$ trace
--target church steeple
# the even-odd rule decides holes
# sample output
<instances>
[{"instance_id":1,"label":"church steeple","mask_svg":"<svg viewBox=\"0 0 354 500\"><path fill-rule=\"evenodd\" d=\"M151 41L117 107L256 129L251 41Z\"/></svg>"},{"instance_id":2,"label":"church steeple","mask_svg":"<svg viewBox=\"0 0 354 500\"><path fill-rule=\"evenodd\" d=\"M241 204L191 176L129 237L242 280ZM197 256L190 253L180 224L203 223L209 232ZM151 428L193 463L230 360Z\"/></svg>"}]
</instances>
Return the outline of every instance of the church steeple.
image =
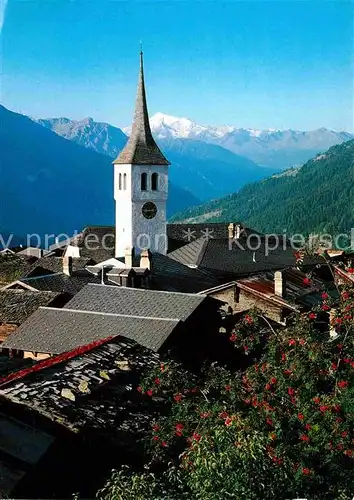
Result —
<instances>
[{"instance_id":1,"label":"church steeple","mask_svg":"<svg viewBox=\"0 0 354 500\"><path fill-rule=\"evenodd\" d=\"M114 162L114 164L129 164L152 165L169 165L170 163L165 157L157 145L152 135L150 127L147 105L144 79L143 58L143 53L141 50L140 55L140 67L135 107L134 119L131 134L127 143Z\"/></svg>"}]
</instances>

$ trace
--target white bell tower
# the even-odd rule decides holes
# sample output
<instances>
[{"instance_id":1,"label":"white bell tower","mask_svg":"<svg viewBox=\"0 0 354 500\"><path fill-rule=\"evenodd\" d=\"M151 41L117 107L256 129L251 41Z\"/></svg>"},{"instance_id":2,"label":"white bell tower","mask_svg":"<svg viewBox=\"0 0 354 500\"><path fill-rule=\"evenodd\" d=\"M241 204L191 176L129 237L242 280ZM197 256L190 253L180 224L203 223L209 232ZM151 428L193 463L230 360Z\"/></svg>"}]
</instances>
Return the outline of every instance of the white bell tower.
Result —
<instances>
[{"instance_id":1,"label":"white bell tower","mask_svg":"<svg viewBox=\"0 0 354 500\"><path fill-rule=\"evenodd\" d=\"M152 136L149 122L144 81L143 62L143 53L140 52L140 68L133 125L130 137L126 145L114 162L114 194L116 209L116 242L115 253L116 257L124 257L126 248L133 249L138 253L144 249L148 249L152 252L167 253L166 206L168 194L168 167L170 163L163 155Z\"/></svg>"}]
</instances>

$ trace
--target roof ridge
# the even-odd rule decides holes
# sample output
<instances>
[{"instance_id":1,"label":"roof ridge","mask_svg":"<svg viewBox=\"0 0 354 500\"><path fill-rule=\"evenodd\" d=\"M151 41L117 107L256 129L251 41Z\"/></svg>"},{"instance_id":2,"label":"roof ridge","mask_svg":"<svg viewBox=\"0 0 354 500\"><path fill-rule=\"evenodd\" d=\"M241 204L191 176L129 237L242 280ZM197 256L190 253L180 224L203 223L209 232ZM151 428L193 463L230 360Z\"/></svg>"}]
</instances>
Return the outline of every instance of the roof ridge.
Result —
<instances>
[{"instance_id":1,"label":"roof ridge","mask_svg":"<svg viewBox=\"0 0 354 500\"><path fill-rule=\"evenodd\" d=\"M15 380L21 379L30 374L44 369L68 360L74 357L82 355L103 344L115 338L119 337L119 335L115 336L110 336L103 339L94 341L61 354L49 358L38 362L34 365L30 367L26 368L13 372L6 376L0 379L0 389L6 384Z\"/></svg>"},{"instance_id":2,"label":"roof ridge","mask_svg":"<svg viewBox=\"0 0 354 500\"><path fill-rule=\"evenodd\" d=\"M45 306L41 306L37 309L48 310L60 311L69 312L83 314L87 314L103 316L117 317L121 317L139 319L153 320L160 321L166 321L178 323L181 320L177 318L167 318L147 316L141 316L125 314L113 313L109 313L97 311L91 311L78 309L62 308L56 308Z\"/></svg>"},{"instance_id":3,"label":"roof ridge","mask_svg":"<svg viewBox=\"0 0 354 500\"><path fill-rule=\"evenodd\" d=\"M198 297L202 296L202 294L190 293L172 291L160 290L154 290L148 289L136 288L121 286L117 287L116 285L111 285L105 284L103 285L99 283L88 283L86 286L110 287L118 290L125 289L133 290L139 293L141 292L144 293L158 293L167 294L172 295L170 294L178 295ZM187 267L189 266L184 266Z\"/></svg>"}]
</instances>

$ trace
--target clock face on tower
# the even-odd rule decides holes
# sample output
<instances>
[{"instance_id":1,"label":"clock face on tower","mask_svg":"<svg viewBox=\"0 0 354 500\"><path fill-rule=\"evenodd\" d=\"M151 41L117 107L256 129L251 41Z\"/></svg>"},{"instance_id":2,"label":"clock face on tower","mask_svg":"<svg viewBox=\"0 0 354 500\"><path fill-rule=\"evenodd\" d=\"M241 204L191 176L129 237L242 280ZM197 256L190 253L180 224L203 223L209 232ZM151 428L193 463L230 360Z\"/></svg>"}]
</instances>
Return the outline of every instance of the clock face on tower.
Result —
<instances>
[{"instance_id":1,"label":"clock face on tower","mask_svg":"<svg viewBox=\"0 0 354 500\"><path fill-rule=\"evenodd\" d=\"M151 202L147 202L143 205L142 210L142 212L143 216L147 219L152 219L156 216L157 212L157 208L155 204Z\"/></svg>"}]
</instances>

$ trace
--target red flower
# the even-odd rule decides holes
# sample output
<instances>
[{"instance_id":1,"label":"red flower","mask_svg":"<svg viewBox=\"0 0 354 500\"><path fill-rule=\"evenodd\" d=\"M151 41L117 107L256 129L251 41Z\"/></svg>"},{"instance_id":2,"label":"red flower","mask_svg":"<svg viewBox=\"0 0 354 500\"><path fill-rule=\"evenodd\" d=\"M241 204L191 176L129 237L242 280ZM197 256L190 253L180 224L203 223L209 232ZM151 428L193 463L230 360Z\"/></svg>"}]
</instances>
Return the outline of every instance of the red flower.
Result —
<instances>
[{"instance_id":1,"label":"red flower","mask_svg":"<svg viewBox=\"0 0 354 500\"><path fill-rule=\"evenodd\" d=\"M313 320L316 319L317 315L316 313L312 312L310 312L309 315L309 319Z\"/></svg>"},{"instance_id":2,"label":"red flower","mask_svg":"<svg viewBox=\"0 0 354 500\"><path fill-rule=\"evenodd\" d=\"M350 296L348 292L346 291L345 290L342 294L342 298L345 300L348 300Z\"/></svg>"},{"instance_id":3,"label":"red flower","mask_svg":"<svg viewBox=\"0 0 354 500\"><path fill-rule=\"evenodd\" d=\"M271 388L271 386L268 382L265 386L266 391L267 390L270 390Z\"/></svg>"},{"instance_id":4,"label":"red flower","mask_svg":"<svg viewBox=\"0 0 354 500\"><path fill-rule=\"evenodd\" d=\"M266 419L267 424L272 425L273 425L273 423L271 419L269 418Z\"/></svg>"},{"instance_id":5,"label":"red flower","mask_svg":"<svg viewBox=\"0 0 354 500\"><path fill-rule=\"evenodd\" d=\"M343 388L347 387L348 386L348 382L344 380L342 380L338 382L337 385L338 387Z\"/></svg>"},{"instance_id":6,"label":"red flower","mask_svg":"<svg viewBox=\"0 0 354 500\"><path fill-rule=\"evenodd\" d=\"M231 391L231 385L226 385L224 389L226 390L224 391Z\"/></svg>"},{"instance_id":7,"label":"red flower","mask_svg":"<svg viewBox=\"0 0 354 500\"><path fill-rule=\"evenodd\" d=\"M331 366L332 370L336 370L337 368L337 363L336 362L332 362Z\"/></svg>"},{"instance_id":8,"label":"red flower","mask_svg":"<svg viewBox=\"0 0 354 500\"><path fill-rule=\"evenodd\" d=\"M341 435L344 439L348 434L348 432L347 431L343 431L341 434Z\"/></svg>"},{"instance_id":9,"label":"red flower","mask_svg":"<svg viewBox=\"0 0 354 500\"><path fill-rule=\"evenodd\" d=\"M320 398L318 397L314 397L313 400L316 404L319 404L320 402Z\"/></svg>"},{"instance_id":10,"label":"red flower","mask_svg":"<svg viewBox=\"0 0 354 500\"><path fill-rule=\"evenodd\" d=\"M310 440L310 439L306 434L305 436L304 434L300 436L300 440L304 441L305 442L311 441Z\"/></svg>"},{"instance_id":11,"label":"red flower","mask_svg":"<svg viewBox=\"0 0 354 500\"><path fill-rule=\"evenodd\" d=\"M303 284L306 286L309 286L311 284L311 280L307 277L306 276L303 280Z\"/></svg>"},{"instance_id":12,"label":"red flower","mask_svg":"<svg viewBox=\"0 0 354 500\"><path fill-rule=\"evenodd\" d=\"M179 437L181 437L183 435L182 431L177 431L179 430L175 431L175 435Z\"/></svg>"},{"instance_id":13,"label":"red flower","mask_svg":"<svg viewBox=\"0 0 354 500\"><path fill-rule=\"evenodd\" d=\"M160 438L156 435L154 435L153 438L154 441L158 441L159 439Z\"/></svg>"},{"instance_id":14,"label":"red flower","mask_svg":"<svg viewBox=\"0 0 354 500\"><path fill-rule=\"evenodd\" d=\"M156 385L159 385L160 383L160 382L159 378L156 378L154 382L155 382Z\"/></svg>"},{"instance_id":15,"label":"red flower","mask_svg":"<svg viewBox=\"0 0 354 500\"><path fill-rule=\"evenodd\" d=\"M244 347L243 347L245 351L248 351L249 349L249 347L245 345Z\"/></svg>"},{"instance_id":16,"label":"red flower","mask_svg":"<svg viewBox=\"0 0 354 500\"><path fill-rule=\"evenodd\" d=\"M208 412L204 412L200 414L201 419L202 418L206 418L210 416L210 413Z\"/></svg>"},{"instance_id":17,"label":"red flower","mask_svg":"<svg viewBox=\"0 0 354 500\"><path fill-rule=\"evenodd\" d=\"M156 425L152 425L154 426L152 427L155 432L156 432L160 429L159 425L155 424Z\"/></svg>"},{"instance_id":18,"label":"red flower","mask_svg":"<svg viewBox=\"0 0 354 500\"><path fill-rule=\"evenodd\" d=\"M146 392L146 393L148 396L152 396L153 394L153 390L152 389L148 389Z\"/></svg>"},{"instance_id":19,"label":"red flower","mask_svg":"<svg viewBox=\"0 0 354 500\"><path fill-rule=\"evenodd\" d=\"M303 420L304 419L304 415L302 414L298 414L298 416L299 420Z\"/></svg>"},{"instance_id":20,"label":"red flower","mask_svg":"<svg viewBox=\"0 0 354 500\"><path fill-rule=\"evenodd\" d=\"M306 430L311 430L312 426L310 424L306 424L305 427Z\"/></svg>"},{"instance_id":21,"label":"red flower","mask_svg":"<svg viewBox=\"0 0 354 500\"><path fill-rule=\"evenodd\" d=\"M330 306L326 305L328 304L323 304L321 307L322 310L326 311L330 310Z\"/></svg>"},{"instance_id":22,"label":"red flower","mask_svg":"<svg viewBox=\"0 0 354 500\"><path fill-rule=\"evenodd\" d=\"M287 357L286 359L286 354L284 353L282 353L281 356L282 361L286 361Z\"/></svg>"},{"instance_id":23,"label":"red flower","mask_svg":"<svg viewBox=\"0 0 354 500\"><path fill-rule=\"evenodd\" d=\"M327 405L323 405L319 407L319 408L321 412L326 412L329 408Z\"/></svg>"},{"instance_id":24,"label":"red flower","mask_svg":"<svg viewBox=\"0 0 354 500\"><path fill-rule=\"evenodd\" d=\"M226 426L228 426L232 425L232 419L229 417L228 416L225 420L225 422L224 422Z\"/></svg>"},{"instance_id":25,"label":"red flower","mask_svg":"<svg viewBox=\"0 0 354 500\"><path fill-rule=\"evenodd\" d=\"M137 391L141 393L142 392L142 388L143 387L139 386L137 387Z\"/></svg>"},{"instance_id":26,"label":"red flower","mask_svg":"<svg viewBox=\"0 0 354 500\"><path fill-rule=\"evenodd\" d=\"M338 317L339 318L335 318L335 323L338 324L342 324L343 320L342 319Z\"/></svg>"},{"instance_id":27,"label":"red flower","mask_svg":"<svg viewBox=\"0 0 354 500\"><path fill-rule=\"evenodd\" d=\"M178 423L175 425L175 429L178 431L179 431L183 430L184 426L182 423Z\"/></svg>"},{"instance_id":28,"label":"red flower","mask_svg":"<svg viewBox=\"0 0 354 500\"><path fill-rule=\"evenodd\" d=\"M193 433L192 437L195 441L199 442L201 438L201 435L197 433Z\"/></svg>"},{"instance_id":29,"label":"red flower","mask_svg":"<svg viewBox=\"0 0 354 500\"><path fill-rule=\"evenodd\" d=\"M344 454L348 456L352 456L353 455L353 451L351 450L348 450L344 451Z\"/></svg>"},{"instance_id":30,"label":"red flower","mask_svg":"<svg viewBox=\"0 0 354 500\"><path fill-rule=\"evenodd\" d=\"M290 375L292 373L290 369L287 369L282 372L286 375Z\"/></svg>"},{"instance_id":31,"label":"red flower","mask_svg":"<svg viewBox=\"0 0 354 500\"><path fill-rule=\"evenodd\" d=\"M304 467L303 469L302 467L302 472L304 475L308 475L311 474L311 470L308 468Z\"/></svg>"},{"instance_id":32,"label":"red flower","mask_svg":"<svg viewBox=\"0 0 354 500\"><path fill-rule=\"evenodd\" d=\"M299 342L300 345L304 345L305 344L305 340L304 339L300 339Z\"/></svg>"},{"instance_id":33,"label":"red flower","mask_svg":"<svg viewBox=\"0 0 354 500\"><path fill-rule=\"evenodd\" d=\"M277 436L273 431L273 434L272 432L270 436L272 440L274 440L278 437Z\"/></svg>"},{"instance_id":34,"label":"red flower","mask_svg":"<svg viewBox=\"0 0 354 500\"><path fill-rule=\"evenodd\" d=\"M237 339L237 335L234 333L233 332L229 339L230 341L235 342Z\"/></svg>"},{"instance_id":35,"label":"red flower","mask_svg":"<svg viewBox=\"0 0 354 500\"><path fill-rule=\"evenodd\" d=\"M289 346L295 345L296 343L295 339L290 339L289 342Z\"/></svg>"},{"instance_id":36,"label":"red flower","mask_svg":"<svg viewBox=\"0 0 354 500\"><path fill-rule=\"evenodd\" d=\"M246 314L244 320L245 318L245 320L248 324L252 324L253 322L253 318L250 316Z\"/></svg>"},{"instance_id":37,"label":"red flower","mask_svg":"<svg viewBox=\"0 0 354 500\"><path fill-rule=\"evenodd\" d=\"M176 394L174 397L174 399L176 402L180 402L181 401L183 396L181 395L183 394L178 393L180 394Z\"/></svg>"},{"instance_id":38,"label":"red flower","mask_svg":"<svg viewBox=\"0 0 354 500\"><path fill-rule=\"evenodd\" d=\"M347 269L347 272L351 274L353 274L354 272L354 268L352 267L351 267Z\"/></svg>"},{"instance_id":39,"label":"red flower","mask_svg":"<svg viewBox=\"0 0 354 500\"><path fill-rule=\"evenodd\" d=\"M323 300L327 300L329 297L328 293L327 292L323 292L321 296Z\"/></svg>"},{"instance_id":40,"label":"red flower","mask_svg":"<svg viewBox=\"0 0 354 500\"><path fill-rule=\"evenodd\" d=\"M162 447L167 447L168 445L166 441L162 441L161 444Z\"/></svg>"},{"instance_id":41,"label":"red flower","mask_svg":"<svg viewBox=\"0 0 354 500\"><path fill-rule=\"evenodd\" d=\"M343 362L347 364L351 363L351 362L350 358L345 358L344 357Z\"/></svg>"},{"instance_id":42,"label":"red flower","mask_svg":"<svg viewBox=\"0 0 354 500\"><path fill-rule=\"evenodd\" d=\"M295 394L295 390L291 387L289 387L288 390L288 394L291 396Z\"/></svg>"},{"instance_id":43,"label":"red flower","mask_svg":"<svg viewBox=\"0 0 354 500\"><path fill-rule=\"evenodd\" d=\"M274 376L271 380L271 384L273 384L273 385L277 383L277 380Z\"/></svg>"},{"instance_id":44,"label":"red flower","mask_svg":"<svg viewBox=\"0 0 354 500\"><path fill-rule=\"evenodd\" d=\"M340 351L343 347L343 344L339 343L337 346L337 347Z\"/></svg>"},{"instance_id":45,"label":"red flower","mask_svg":"<svg viewBox=\"0 0 354 500\"><path fill-rule=\"evenodd\" d=\"M228 413L224 411L222 411L219 415L220 418L224 419L228 418Z\"/></svg>"},{"instance_id":46,"label":"red flower","mask_svg":"<svg viewBox=\"0 0 354 500\"><path fill-rule=\"evenodd\" d=\"M165 366L166 365L162 364L160 366L160 370L162 373L165 369Z\"/></svg>"}]
</instances>

